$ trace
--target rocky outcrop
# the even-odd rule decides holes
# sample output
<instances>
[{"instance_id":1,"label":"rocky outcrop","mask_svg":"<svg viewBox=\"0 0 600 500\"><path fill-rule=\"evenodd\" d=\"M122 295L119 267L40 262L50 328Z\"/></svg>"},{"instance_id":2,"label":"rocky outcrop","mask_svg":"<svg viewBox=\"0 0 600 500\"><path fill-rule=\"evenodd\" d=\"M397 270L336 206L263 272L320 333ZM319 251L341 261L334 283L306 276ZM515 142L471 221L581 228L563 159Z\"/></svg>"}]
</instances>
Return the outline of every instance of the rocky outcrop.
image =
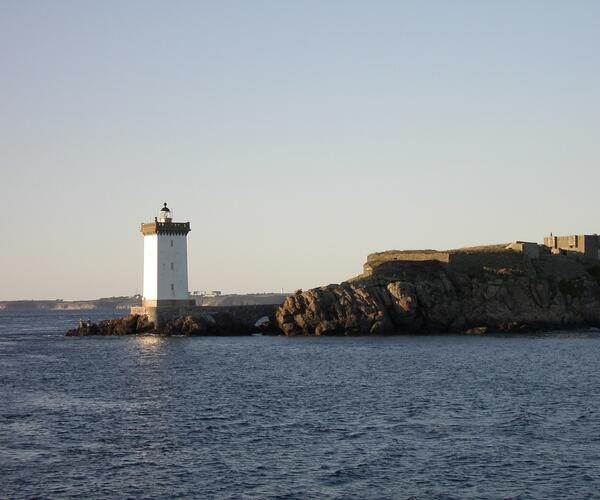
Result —
<instances>
[{"instance_id":1,"label":"rocky outcrop","mask_svg":"<svg viewBox=\"0 0 600 500\"><path fill-rule=\"evenodd\" d=\"M285 335L348 335L444 332L484 333L488 331L516 331L573 327L600 326L600 267L595 263L568 257L547 255L533 261L524 256L493 256L477 255L470 260L476 264L453 266L439 261L381 261L369 268L369 273L344 283L298 292L288 298L277 312L276 319L279 327Z\"/></svg>"},{"instance_id":2,"label":"rocky outcrop","mask_svg":"<svg viewBox=\"0 0 600 500\"><path fill-rule=\"evenodd\" d=\"M70 330L65 334L68 336L93 336L97 335L116 336L148 333L153 331L154 327L153 323L149 322L145 317L137 315L129 315L121 318L106 320L96 323L80 321L78 328Z\"/></svg>"},{"instance_id":3,"label":"rocky outcrop","mask_svg":"<svg viewBox=\"0 0 600 500\"><path fill-rule=\"evenodd\" d=\"M100 335L111 336L144 334L198 336L206 335L217 336L250 335L254 333L273 333L274 323L272 316L272 308L253 306L239 306L232 308L213 308L205 313L200 309L194 314L180 316L158 328L144 316L133 314L122 318L100 321L99 323L81 322L78 327L67 332L66 336L85 336ZM271 316L257 316L265 312L271 312Z\"/></svg>"}]
</instances>

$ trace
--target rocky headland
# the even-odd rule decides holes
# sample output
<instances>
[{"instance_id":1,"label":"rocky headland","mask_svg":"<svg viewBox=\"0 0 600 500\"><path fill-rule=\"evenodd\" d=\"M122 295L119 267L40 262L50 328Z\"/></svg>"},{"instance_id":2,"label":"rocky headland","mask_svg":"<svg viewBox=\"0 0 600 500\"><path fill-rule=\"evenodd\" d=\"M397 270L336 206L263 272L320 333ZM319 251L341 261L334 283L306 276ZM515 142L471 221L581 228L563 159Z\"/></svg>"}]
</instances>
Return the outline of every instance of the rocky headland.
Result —
<instances>
[{"instance_id":1,"label":"rocky headland","mask_svg":"<svg viewBox=\"0 0 600 500\"><path fill-rule=\"evenodd\" d=\"M95 324L83 323L66 334L71 336L148 334L175 335L249 335L257 332L290 335L373 335L447 333L521 332L539 330L600 327L600 261L586 259L577 255L552 255L546 247L541 246L533 253L518 245L495 245L447 251L388 251L369 255L362 274L345 282L304 291L300 290L289 296L281 306L265 305L221 307L198 307L195 313L183 315L158 328L142 316L132 315Z\"/></svg>"},{"instance_id":2,"label":"rocky headland","mask_svg":"<svg viewBox=\"0 0 600 500\"><path fill-rule=\"evenodd\" d=\"M419 251L390 251L369 255L362 275L342 283L297 292L286 300L276 313L277 327L286 335L380 335L410 333L484 333L489 331L514 332L549 329L599 327L600 323L600 262L587 260L576 256L555 255L542 251L532 256L511 245L491 246L441 252L431 250Z\"/></svg>"}]
</instances>

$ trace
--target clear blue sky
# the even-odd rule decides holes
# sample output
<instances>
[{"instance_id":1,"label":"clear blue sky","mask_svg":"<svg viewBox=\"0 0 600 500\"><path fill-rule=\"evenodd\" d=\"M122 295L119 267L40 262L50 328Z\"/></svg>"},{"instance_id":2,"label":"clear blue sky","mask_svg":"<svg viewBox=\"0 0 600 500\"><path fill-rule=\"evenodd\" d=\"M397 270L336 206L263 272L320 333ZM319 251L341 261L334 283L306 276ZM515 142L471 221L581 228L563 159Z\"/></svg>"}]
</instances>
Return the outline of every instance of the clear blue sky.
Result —
<instances>
[{"instance_id":1,"label":"clear blue sky","mask_svg":"<svg viewBox=\"0 0 600 500\"><path fill-rule=\"evenodd\" d=\"M0 298L89 298L141 291L142 243L138 223L152 218L164 200L173 206L177 220L189 220L190 288L237 292L293 290L337 282L360 272L367 253L394 248L445 248L522 239L540 241L546 233L600 232L600 123L600 2L594 1L182 1L0 1L0 192L4 213L0 220Z\"/></svg>"}]
</instances>

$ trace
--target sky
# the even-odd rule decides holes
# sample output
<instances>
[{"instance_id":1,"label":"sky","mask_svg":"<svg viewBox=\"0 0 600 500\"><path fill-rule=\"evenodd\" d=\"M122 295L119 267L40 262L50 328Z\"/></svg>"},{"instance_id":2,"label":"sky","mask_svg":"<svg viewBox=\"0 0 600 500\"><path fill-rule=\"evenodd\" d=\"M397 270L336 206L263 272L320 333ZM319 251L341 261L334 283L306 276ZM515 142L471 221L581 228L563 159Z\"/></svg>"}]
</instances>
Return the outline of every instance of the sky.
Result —
<instances>
[{"instance_id":1,"label":"sky","mask_svg":"<svg viewBox=\"0 0 600 500\"><path fill-rule=\"evenodd\" d=\"M359 274L368 253L390 249L449 248L517 240L541 241L546 234L599 233L600 127L600 1L399 1L266 1L0 0L0 204L0 299L82 299L131 294L142 291L142 239L138 224L152 220L164 201L169 203L177 221L191 221L188 248L190 289L243 293L304 289L338 282Z\"/></svg>"}]
</instances>

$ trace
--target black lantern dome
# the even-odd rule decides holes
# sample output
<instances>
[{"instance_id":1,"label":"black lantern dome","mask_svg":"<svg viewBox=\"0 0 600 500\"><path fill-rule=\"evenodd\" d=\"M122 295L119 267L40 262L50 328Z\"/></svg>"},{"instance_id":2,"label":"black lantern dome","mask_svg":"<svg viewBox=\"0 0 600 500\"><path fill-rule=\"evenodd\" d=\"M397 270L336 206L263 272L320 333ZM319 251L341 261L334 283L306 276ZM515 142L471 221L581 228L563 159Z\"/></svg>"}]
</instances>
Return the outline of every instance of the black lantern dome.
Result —
<instances>
[{"instance_id":1,"label":"black lantern dome","mask_svg":"<svg viewBox=\"0 0 600 500\"><path fill-rule=\"evenodd\" d=\"M159 221L163 222L167 222L172 220L172 216L171 211L167 206L167 205L166 201L160 211Z\"/></svg>"}]
</instances>

